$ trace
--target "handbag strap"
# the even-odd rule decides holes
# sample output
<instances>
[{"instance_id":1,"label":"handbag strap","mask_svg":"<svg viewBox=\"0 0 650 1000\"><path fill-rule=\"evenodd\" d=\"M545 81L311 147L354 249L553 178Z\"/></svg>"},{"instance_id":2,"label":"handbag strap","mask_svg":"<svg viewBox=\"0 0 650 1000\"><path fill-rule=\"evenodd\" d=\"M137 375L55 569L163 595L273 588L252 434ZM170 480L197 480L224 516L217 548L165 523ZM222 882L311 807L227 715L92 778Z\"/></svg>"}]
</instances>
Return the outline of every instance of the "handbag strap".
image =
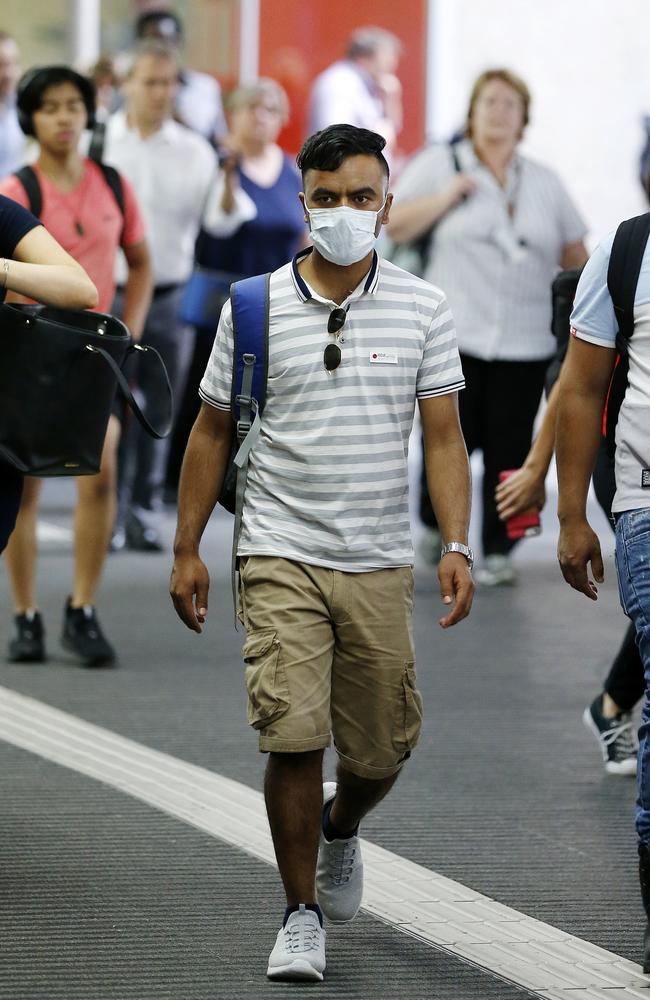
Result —
<instances>
[{"instance_id":1,"label":"handbag strap","mask_svg":"<svg viewBox=\"0 0 650 1000\"><path fill-rule=\"evenodd\" d=\"M139 423L149 435L157 439L167 438L171 430L173 419L173 395L168 373L159 352L151 346L142 346L138 344L131 344L126 354L136 351L147 353L151 352L156 356L164 374L169 402L169 415L162 429L155 429L144 415L131 391L129 385L120 368L108 352L102 348L87 343L84 349L101 356L111 369L116 378L119 388Z\"/></svg>"}]
</instances>

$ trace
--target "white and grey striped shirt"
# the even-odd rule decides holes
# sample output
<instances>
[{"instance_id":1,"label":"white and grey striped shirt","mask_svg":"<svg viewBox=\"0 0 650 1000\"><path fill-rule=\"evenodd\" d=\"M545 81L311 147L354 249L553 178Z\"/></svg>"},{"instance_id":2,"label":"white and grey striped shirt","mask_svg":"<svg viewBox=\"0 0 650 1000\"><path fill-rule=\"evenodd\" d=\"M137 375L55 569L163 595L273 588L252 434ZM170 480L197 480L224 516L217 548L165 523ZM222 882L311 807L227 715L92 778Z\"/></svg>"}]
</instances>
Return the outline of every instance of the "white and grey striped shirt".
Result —
<instances>
[{"instance_id":1,"label":"white and grey striped shirt","mask_svg":"<svg viewBox=\"0 0 650 1000\"><path fill-rule=\"evenodd\" d=\"M551 357L556 347L551 331L551 283L560 265L563 248L583 238L587 228L557 174L548 167L516 153L510 164L505 188L501 188L490 170L477 157L470 141L465 140L456 147L461 169L476 182L476 190L435 224L426 278L444 289L453 312L461 352L483 360L539 361ZM441 145L422 150L405 168L395 188L395 204L440 192L451 183L455 172L450 147Z\"/></svg>"},{"instance_id":2,"label":"white and grey striped shirt","mask_svg":"<svg viewBox=\"0 0 650 1000\"><path fill-rule=\"evenodd\" d=\"M354 573L413 563L408 506L407 453L416 400L454 392L464 387L452 317L443 292L387 262L375 259L368 275L341 305L350 308L338 339L343 357L340 366L330 374L324 368L323 351L334 336L327 333L328 316L337 303L323 298L307 285L296 268L301 255L272 274L270 288L268 386L260 436L250 458L239 555L267 554ZM212 354L200 387L201 399L223 410L230 409L233 345L230 303L222 311Z\"/></svg>"}]
</instances>

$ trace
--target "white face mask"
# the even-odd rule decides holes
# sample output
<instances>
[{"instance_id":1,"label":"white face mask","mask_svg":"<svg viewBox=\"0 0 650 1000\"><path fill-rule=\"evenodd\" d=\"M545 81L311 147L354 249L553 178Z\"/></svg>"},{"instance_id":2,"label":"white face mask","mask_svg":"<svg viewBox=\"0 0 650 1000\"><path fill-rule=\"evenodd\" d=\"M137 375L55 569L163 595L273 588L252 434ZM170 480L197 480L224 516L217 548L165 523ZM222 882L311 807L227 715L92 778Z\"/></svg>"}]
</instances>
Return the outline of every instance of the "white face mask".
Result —
<instances>
[{"instance_id":1,"label":"white face mask","mask_svg":"<svg viewBox=\"0 0 650 1000\"><path fill-rule=\"evenodd\" d=\"M320 254L328 261L345 267L361 260L374 248L378 238L375 234L378 220L384 212L385 202L377 212L351 208L347 206L319 209L306 209L309 216L312 242Z\"/></svg>"}]
</instances>

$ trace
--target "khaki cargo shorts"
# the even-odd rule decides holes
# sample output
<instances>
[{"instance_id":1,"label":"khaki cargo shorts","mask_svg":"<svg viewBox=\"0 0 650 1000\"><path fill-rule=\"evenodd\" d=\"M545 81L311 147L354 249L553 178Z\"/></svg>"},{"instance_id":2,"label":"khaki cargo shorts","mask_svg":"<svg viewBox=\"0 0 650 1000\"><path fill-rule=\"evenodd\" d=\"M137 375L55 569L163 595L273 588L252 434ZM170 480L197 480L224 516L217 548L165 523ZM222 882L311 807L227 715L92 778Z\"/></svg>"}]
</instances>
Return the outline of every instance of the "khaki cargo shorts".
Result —
<instances>
[{"instance_id":1,"label":"khaki cargo shorts","mask_svg":"<svg viewBox=\"0 0 650 1000\"><path fill-rule=\"evenodd\" d=\"M413 604L413 574L410 566L359 573L348 573L269 556L250 556L241 559L240 579L241 616L248 634L243 650L248 698L248 721L258 732L261 752L303 752L329 747L332 738L342 765L357 776L380 779L397 773L418 741L422 718L422 699L416 687L411 621Z\"/></svg>"}]
</instances>

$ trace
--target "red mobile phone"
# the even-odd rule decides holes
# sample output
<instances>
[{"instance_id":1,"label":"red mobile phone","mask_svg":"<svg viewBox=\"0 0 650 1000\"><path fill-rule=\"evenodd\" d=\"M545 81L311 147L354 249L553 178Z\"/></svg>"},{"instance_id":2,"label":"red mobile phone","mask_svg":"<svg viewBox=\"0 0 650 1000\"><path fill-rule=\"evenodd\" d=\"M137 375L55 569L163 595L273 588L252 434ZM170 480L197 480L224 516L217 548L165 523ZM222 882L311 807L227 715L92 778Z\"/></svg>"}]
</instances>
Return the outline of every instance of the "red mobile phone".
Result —
<instances>
[{"instance_id":1,"label":"red mobile phone","mask_svg":"<svg viewBox=\"0 0 650 1000\"><path fill-rule=\"evenodd\" d=\"M511 518L506 521L506 530L508 538L512 540L516 540L541 534L541 522L539 512L534 508L532 508L524 512ZM510 469L512 470L505 470L499 473L499 481L504 482L518 470Z\"/></svg>"}]
</instances>

